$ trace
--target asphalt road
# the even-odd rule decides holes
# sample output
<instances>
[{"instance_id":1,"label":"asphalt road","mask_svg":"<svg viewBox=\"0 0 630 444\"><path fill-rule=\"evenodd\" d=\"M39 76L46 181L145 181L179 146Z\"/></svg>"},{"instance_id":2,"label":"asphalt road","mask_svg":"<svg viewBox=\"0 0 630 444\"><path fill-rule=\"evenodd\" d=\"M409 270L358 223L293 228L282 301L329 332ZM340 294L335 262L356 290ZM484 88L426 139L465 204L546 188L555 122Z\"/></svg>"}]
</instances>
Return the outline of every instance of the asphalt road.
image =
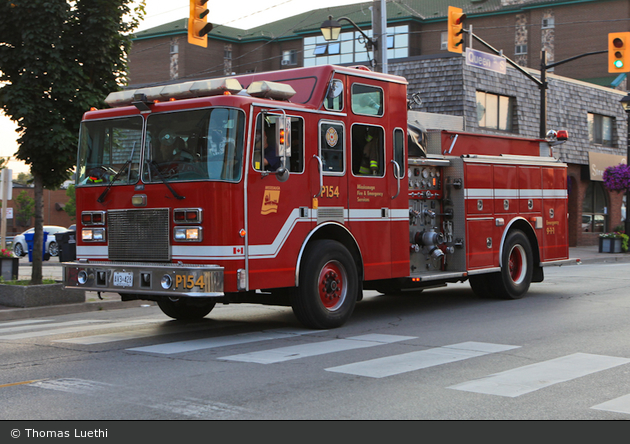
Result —
<instances>
[{"instance_id":1,"label":"asphalt road","mask_svg":"<svg viewBox=\"0 0 630 444\"><path fill-rule=\"evenodd\" d=\"M304 330L296 321L290 308L252 305L220 305L201 322L173 322L151 304L123 310L109 310L2 321L0 325L0 417L7 420L377 420L630 420L630 349L628 339L630 263L586 265L546 269L546 282L533 285L524 299L513 301L477 299L465 283L412 295L387 297L371 291L359 305L349 323L338 329L323 331Z\"/></svg>"}]
</instances>

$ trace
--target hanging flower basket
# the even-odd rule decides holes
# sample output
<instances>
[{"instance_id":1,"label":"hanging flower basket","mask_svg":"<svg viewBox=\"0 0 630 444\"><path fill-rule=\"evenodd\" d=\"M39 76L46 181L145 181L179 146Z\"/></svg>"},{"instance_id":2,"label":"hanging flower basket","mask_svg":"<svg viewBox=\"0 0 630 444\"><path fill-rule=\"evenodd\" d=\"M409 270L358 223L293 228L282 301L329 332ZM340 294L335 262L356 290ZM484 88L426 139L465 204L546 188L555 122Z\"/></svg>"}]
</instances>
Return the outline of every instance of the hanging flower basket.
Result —
<instances>
[{"instance_id":1,"label":"hanging flower basket","mask_svg":"<svg viewBox=\"0 0 630 444\"><path fill-rule=\"evenodd\" d=\"M603 174L603 180L605 188L610 191L626 191L630 189L630 165L622 164L618 164L618 165L606 168Z\"/></svg>"}]
</instances>

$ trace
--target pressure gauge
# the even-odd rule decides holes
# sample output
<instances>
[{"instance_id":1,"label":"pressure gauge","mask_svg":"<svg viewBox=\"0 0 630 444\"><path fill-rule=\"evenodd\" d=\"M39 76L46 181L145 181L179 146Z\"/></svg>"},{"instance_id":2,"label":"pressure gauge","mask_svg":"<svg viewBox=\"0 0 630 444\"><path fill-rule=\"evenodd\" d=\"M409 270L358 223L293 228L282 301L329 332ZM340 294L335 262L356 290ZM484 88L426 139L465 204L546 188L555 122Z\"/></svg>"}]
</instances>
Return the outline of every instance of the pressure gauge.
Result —
<instances>
[{"instance_id":1,"label":"pressure gauge","mask_svg":"<svg viewBox=\"0 0 630 444\"><path fill-rule=\"evenodd\" d=\"M429 170L426 168L425 167L422 171L422 175L425 179L429 177Z\"/></svg>"}]
</instances>

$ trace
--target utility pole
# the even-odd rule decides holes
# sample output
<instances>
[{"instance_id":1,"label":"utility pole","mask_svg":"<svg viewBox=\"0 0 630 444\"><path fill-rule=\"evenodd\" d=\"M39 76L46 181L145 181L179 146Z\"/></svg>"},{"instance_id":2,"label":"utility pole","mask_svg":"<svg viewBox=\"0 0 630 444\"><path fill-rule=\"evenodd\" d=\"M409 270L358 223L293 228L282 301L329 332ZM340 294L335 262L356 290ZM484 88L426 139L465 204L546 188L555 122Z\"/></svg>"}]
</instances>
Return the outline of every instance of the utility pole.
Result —
<instances>
[{"instance_id":1,"label":"utility pole","mask_svg":"<svg viewBox=\"0 0 630 444\"><path fill-rule=\"evenodd\" d=\"M388 73L387 50L387 23L386 0L373 0L372 9L372 35L377 44L374 51L375 70L384 73Z\"/></svg>"}]
</instances>

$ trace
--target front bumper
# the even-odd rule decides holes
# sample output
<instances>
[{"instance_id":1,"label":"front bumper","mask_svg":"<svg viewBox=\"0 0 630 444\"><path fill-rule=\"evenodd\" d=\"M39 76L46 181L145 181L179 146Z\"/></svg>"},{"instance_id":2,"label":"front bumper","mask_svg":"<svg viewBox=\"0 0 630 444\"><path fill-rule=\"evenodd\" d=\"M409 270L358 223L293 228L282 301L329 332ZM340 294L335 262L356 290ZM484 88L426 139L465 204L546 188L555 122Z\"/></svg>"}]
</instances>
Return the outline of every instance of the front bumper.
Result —
<instances>
[{"instance_id":1,"label":"front bumper","mask_svg":"<svg viewBox=\"0 0 630 444\"><path fill-rule=\"evenodd\" d=\"M103 292L111 292L141 295L163 295L173 297L185 296L190 297L218 297L223 296L224 271L223 267L212 265L145 263L107 262L77 262L62 262L64 273L64 288L69 289L74 289Z\"/></svg>"}]
</instances>

